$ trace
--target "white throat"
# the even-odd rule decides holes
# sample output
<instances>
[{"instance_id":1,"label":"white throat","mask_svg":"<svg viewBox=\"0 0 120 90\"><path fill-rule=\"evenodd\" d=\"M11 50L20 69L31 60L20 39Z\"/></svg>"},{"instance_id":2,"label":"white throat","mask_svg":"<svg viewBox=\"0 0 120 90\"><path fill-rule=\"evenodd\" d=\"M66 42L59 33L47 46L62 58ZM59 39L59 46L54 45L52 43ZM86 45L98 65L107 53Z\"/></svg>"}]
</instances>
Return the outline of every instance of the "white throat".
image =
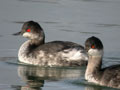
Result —
<instances>
[{"instance_id":1,"label":"white throat","mask_svg":"<svg viewBox=\"0 0 120 90\"><path fill-rule=\"evenodd\" d=\"M89 55L92 56L101 56L99 57L103 56L103 49L100 50L96 49L90 49L88 52Z\"/></svg>"}]
</instances>

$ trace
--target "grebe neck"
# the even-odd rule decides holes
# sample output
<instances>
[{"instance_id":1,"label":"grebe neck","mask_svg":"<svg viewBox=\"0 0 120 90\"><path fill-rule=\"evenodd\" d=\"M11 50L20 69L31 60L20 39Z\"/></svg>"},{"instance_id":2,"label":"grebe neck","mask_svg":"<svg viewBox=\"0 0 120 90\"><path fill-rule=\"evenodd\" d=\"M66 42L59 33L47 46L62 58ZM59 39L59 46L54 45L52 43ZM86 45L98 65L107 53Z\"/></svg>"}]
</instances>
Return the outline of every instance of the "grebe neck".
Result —
<instances>
[{"instance_id":1,"label":"grebe neck","mask_svg":"<svg viewBox=\"0 0 120 90\"><path fill-rule=\"evenodd\" d=\"M30 45L38 46L44 44L45 42L45 40L43 38L42 40L36 39L31 39L30 41Z\"/></svg>"},{"instance_id":2,"label":"grebe neck","mask_svg":"<svg viewBox=\"0 0 120 90\"><path fill-rule=\"evenodd\" d=\"M100 77L98 76L101 76L101 71L102 61L103 51L101 50L102 51L97 50L96 51L91 53L92 52L88 52L89 54L88 64L87 67L85 75L86 80L90 81L95 82L99 81Z\"/></svg>"},{"instance_id":3,"label":"grebe neck","mask_svg":"<svg viewBox=\"0 0 120 90\"><path fill-rule=\"evenodd\" d=\"M41 45L43 45L45 42L44 38L43 40L35 39L31 39L29 42L27 49L28 53L32 53L33 51L34 50Z\"/></svg>"}]
</instances>

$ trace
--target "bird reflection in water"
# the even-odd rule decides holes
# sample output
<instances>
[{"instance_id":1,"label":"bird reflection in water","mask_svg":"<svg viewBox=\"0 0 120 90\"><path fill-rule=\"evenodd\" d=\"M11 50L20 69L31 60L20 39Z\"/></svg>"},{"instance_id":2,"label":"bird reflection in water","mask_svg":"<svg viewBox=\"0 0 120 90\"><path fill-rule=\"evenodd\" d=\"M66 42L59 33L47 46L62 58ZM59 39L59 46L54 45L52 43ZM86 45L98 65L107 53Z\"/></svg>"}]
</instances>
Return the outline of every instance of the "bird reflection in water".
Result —
<instances>
[{"instance_id":1,"label":"bird reflection in water","mask_svg":"<svg viewBox=\"0 0 120 90\"><path fill-rule=\"evenodd\" d=\"M41 86L42 88L44 85L44 80L42 79L40 79L42 78L37 75L37 71L36 69L35 71L36 67L32 67L28 66L29 67L25 66L19 66L18 69L18 74L22 80L26 83L26 86L22 86L21 89L22 90L42 90Z\"/></svg>"},{"instance_id":2,"label":"bird reflection in water","mask_svg":"<svg viewBox=\"0 0 120 90\"><path fill-rule=\"evenodd\" d=\"M22 90L42 90L42 87L44 87L45 80L53 81L57 81L67 79L71 80L72 79L79 79L81 77L83 78L84 77L84 73L85 69L75 68L59 68L51 67L53 68L49 67L45 67L29 66L19 66L18 69L18 74L21 79L27 84L26 86L22 86L21 89Z\"/></svg>"}]
</instances>

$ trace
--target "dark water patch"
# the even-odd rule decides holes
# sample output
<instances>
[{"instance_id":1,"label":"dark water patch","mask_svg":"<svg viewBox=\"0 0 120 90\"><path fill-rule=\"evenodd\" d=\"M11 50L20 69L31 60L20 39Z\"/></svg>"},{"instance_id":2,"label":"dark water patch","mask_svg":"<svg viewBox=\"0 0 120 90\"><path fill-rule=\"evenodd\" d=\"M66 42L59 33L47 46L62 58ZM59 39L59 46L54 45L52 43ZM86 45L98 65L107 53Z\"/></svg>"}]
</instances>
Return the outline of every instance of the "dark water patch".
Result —
<instances>
[{"instance_id":1,"label":"dark water patch","mask_svg":"<svg viewBox=\"0 0 120 90\"><path fill-rule=\"evenodd\" d=\"M17 0L20 1L25 2L29 2L42 3L48 3L55 4L59 3L55 0Z\"/></svg>"}]
</instances>

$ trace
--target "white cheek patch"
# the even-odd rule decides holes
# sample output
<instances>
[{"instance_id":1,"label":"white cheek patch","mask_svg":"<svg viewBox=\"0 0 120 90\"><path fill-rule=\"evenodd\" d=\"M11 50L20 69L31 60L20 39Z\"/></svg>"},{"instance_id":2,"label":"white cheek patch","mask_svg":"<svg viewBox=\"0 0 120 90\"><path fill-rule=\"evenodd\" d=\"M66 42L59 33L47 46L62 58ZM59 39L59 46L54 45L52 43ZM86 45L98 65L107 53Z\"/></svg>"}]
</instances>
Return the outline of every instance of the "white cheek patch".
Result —
<instances>
[{"instance_id":1,"label":"white cheek patch","mask_svg":"<svg viewBox=\"0 0 120 90\"><path fill-rule=\"evenodd\" d=\"M29 38L32 39L37 39L38 37L38 35L33 34L29 32L25 32L23 35L23 37Z\"/></svg>"},{"instance_id":2,"label":"white cheek patch","mask_svg":"<svg viewBox=\"0 0 120 90\"><path fill-rule=\"evenodd\" d=\"M26 32L23 34L24 35L22 36L27 38L31 36L30 33Z\"/></svg>"},{"instance_id":3,"label":"white cheek patch","mask_svg":"<svg viewBox=\"0 0 120 90\"><path fill-rule=\"evenodd\" d=\"M90 49L88 52L89 55L96 56L103 56L103 50L101 49L102 50L94 49Z\"/></svg>"}]
</instances>

